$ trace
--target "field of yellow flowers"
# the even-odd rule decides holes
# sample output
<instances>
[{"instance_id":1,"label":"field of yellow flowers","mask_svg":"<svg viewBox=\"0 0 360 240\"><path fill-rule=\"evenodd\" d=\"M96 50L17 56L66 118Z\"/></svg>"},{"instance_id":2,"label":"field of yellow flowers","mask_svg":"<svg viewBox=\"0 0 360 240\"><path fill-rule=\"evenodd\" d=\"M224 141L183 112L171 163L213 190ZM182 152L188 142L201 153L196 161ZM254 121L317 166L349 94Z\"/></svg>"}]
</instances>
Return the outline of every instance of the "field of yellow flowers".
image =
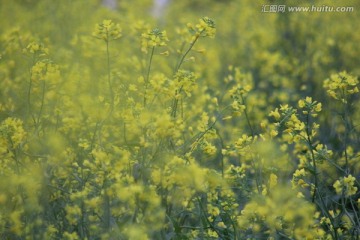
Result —
<instances>
[{"instance_id":1,"label":"field of yellow flowers","mask_svg":"<svg viewBox=\"0 0 360 240\"><path fill-rule=\"evenodd\" d=\"M165 7L155 9L152 0L115 0L116 6L108 9L101 0L63 0L59 1L37 0L0 0L0 239L18 240L33 239L125 239L135 240L156 239L360 239L360 98L359 87L360 65L360 4L358 0L337 1L243 0L196 0L169 1ZM354 12L263 12L266 6L321 6L353 6Z\"/></svg>"}]
</instances>

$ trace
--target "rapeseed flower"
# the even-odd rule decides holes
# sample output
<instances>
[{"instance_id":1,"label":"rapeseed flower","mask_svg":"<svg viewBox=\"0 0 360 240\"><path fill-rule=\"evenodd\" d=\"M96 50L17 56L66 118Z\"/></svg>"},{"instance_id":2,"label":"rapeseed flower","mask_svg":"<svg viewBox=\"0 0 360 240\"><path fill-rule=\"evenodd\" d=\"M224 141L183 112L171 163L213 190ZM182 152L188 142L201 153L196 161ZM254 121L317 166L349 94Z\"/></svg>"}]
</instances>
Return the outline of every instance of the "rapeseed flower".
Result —
<instances>
[{"instance_id":1,"label":"rapeseed flower","mask_svg":"<svg viewBox=\"0 0 360 240\"><path fill-rule=\"evenodd\" d=\"M344 194L348 197L353 195L357 193L358 188L355 185L356 178L351 175L348 175L348 176L336 181L333 185L337 194Z\"/></svg>"},{"instance_id":2,"label":"rapeseed flower","mask_svg":"<svg viewBox=\"0 0 360 240\"><path fill-rule=\"evenodd\" d=\"M150 30L146 33L143 33L141 36L141 50L146 53L147 53L149 48L159 47L164 46L166 46L169 40L167 36L166 31L161 31L161 30L157 28L153 28L155 29Z\"/></svg>"},{"instance_id":3,"label":"rapeseed flower","mask_svg":"<svg viewBox=\"0 0 360 240\"><path fill-rule=\"evenodd\" d=\"M115 40L120 38L122 36L121 33L122 31L120 25L115 23L111 20L106 19L108 20L103 20L103 22L99 24L96 24L94 32L91 34L95 37L99 39L101 39L107 42L111 40Z\"/></svg>"}]
</instances>

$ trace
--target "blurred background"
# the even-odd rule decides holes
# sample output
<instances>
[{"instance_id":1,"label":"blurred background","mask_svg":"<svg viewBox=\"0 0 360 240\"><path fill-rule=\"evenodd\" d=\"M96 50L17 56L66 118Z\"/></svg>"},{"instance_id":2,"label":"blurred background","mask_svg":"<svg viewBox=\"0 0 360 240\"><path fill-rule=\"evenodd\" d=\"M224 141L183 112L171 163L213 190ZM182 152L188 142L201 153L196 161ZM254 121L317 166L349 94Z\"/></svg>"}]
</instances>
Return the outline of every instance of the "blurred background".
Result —
<instances>
[{"instance_id":1,"label":"blurred background","mask_svg":"<svg viewBox=\"0 0 360 240\"><path fill-rule=\"evenodd\" d=\"M138 44L134 48L139 47L139 40L133 38L142 27L158 27L167 31L169 39L175 43L169 50L173 54L180 43L176 36L181 27L204 16L209 16L216 21L217 34L214 40L201 42L197 47L206 49L206 53L201 56L195 55L199 63L196 70L201 73L201 82L208 86L212 96L222 99L227 87L223 82L228 73L228 66L233 65L252 75L254 83L253 97L257 99L256 105L265 115L270 102L274 107L281 102L291 103L305 96L316 96L318 101L327 104L322 82L332 74L341 71L347 71L355 75L360 75L359 57L360 53L360 33L357 29L360 18L360 1L352 0L343 1L323 0L315 1L265 0L198 0L194 1L186 0L181 1L161 0L101 0L77 1L67 0L59 1L23 0L6 1L2 0L0 4L0 12L2 17L0 33L5 33L17 28L24 33L29 34L52 46L52 55L57 62L66 62L70 54L72 59L80 58L81 53L72 49L78 37L90 35L94 25L106 18L112 19L120 24L125 33L123 38ZM321 12L289 12L288 7L323 7ZM334 7L354 7L352 12L324 12L325 6ZM272 6L282 6L286 7L285 12L265 12ZM80 47L90 50L93 46L87 46L84 41ZM329 120L324 129L328 129L333 122ZM123 52L131 51L126 47ZM134 53L128 52L128 56ZM205 67L210 64L211 68Z\"/></svg>"}]
</instances>

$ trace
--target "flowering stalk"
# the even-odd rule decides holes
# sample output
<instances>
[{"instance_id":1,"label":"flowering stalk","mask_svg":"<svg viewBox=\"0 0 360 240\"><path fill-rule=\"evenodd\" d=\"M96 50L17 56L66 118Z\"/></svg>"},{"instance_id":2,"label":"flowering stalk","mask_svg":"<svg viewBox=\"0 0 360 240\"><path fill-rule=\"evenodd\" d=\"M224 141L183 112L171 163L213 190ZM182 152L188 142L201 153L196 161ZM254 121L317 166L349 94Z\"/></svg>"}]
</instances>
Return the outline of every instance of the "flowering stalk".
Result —
<instances>
[{"instance_id":1,"label":"flowering stalk","mask_svg":"<svg viewBox=\"0 0 360 240\"><path fill-rule=\"evenodd\" d=\"M185 59L188 54L194 46L198 39L199 39L200 35L196 35L193 40L190 44L189 48L186 51L182 56L179 61L175 68L174 73L175 73L179 70ZM201 34L204 30L203 31L199 33Z\"/></svg>"},{"instance_id":2,"label":"flowering stalk","mask_svg":"<svg viewBox=\"0 0 360 240\"><path fill-rule=\"evenodd\" d=\"M144 53L148 53L148 50L150 47L151 51L149 59L149 62L145 78L144 94L143 103L144 107L146 106L147 102L147 92L150 79L150 74L152 63L153 58L155 51L155 47L157 47L166 46L166 42L169 41L166 34L166 31L162 31L157 28L152 29L152 30L142 34L141 37L141 45L142 45L141 49Z\"/></svg>"},{"instance_id":3,"label":"flowering stalk","mask_svg":"<svg viewBox=\"0 0 360 240\"><path fill-rule=\"evenodd\" d=\"M179 70L180 68L183 63L185 58L187 55L191 50L195 44L197 40L198 40L200 35L196 35L194 39L191 43L188 49L187 50L180 59L179 62L176 67L174 71L175 75ZM176 97L173 101L172 108L172 113L171 115L175 118L176 116L178 104L178 100L179 101ZM175 95L175 96L181 93L182 89L181 87L180 89L176 90Z\"/></svg>"},{"instance_id":4,"label":"flowering stalk","mask_svg":"<svg viewBox=\"0 0 360 240\"><path fill-rule=\"evenodd\" d=\"M193 33L194 34L191 42L189 47L182 56L176 66L174 70L174 75L176 75L180 69L186 57L190 52L200 37L209 37L213 38L215 35L216 30L215 26L215 22L211 19L207 17L205 17L199 20L201 21L194 27L190 24L188 24L189 31ZM177 110L179 99L175 97L172 104L172 109L171 116L175 118L177 113ZM176 97L182 90L182 88L176 90L175 95Z\"/></svg>"},{"instance_id":5,"label":"flowering stalk","mask_svg":"<svg viewBox=\"0 0 360 240\"><path fill-rule=\"evenodd\" d=\"M25 53L31 54L32 58L31 63L29 70L29 76L30 74L29 81L27 95L28 113L30 116L31 112L31 93L33 85L33 77L34 79L33 73L33 69L37 63L38 60L42 57L48 55L48 49L46 48L41 44L35 42L31 42L23 51ZM36 121L34 117L33 120L36 125Z\"/></svg>"},{"instance_id":6,"label":"flowering stalk","mask_svg":"<svg viewBox=\"0 0 360 240\"><path fill-rule=\"evenodd\" d=\"M359 92L358 86L359 82L356 77L349 74L345 71L336 74L332 74L329 78L324 81L323 87L327 90L327 94L332 98L336 100L341 102L343 107L344 111L341 115L342 115L342 120L345 127L344 136L343 138L345 163L344 170L345 175L349 175L349 165L348 148L349 134L352 129L351 122L349 116L349 104L351 95L356 94Z\"/></svg>"},{"instance_id":7,"label":"flowering stalk","mask_svg":"<svg viewBox=\"0 0 360 240\"><path fill-rule=\"evenodd\" d=\"M97 24L94 31L92 35L97 38L102 40L105 41L106 45L107 68L107 77L109 89L110 99L110 110L109 114L110 116L112 112L114 107L114 95L112 87L111 76L110 58L109 45L110 41L113 40L119 39L121 36L121 29L119 25L120 24L116 24L111 20L103 20L102 24Z\"/></svg>"},{"instance_id":8,"label":"flowering stalk","mask_svg":"<svg viewBox=\"0 0 360 240\"><path fill-rule=\"evenodd\" d=\"M322 104L316 101L312 101L312 97L306 97L306 99L298 102L299 107L303 109L302 113L306 115L305 130L305 140L307 144L308 149L310 152L312 165L312 169L310 172L314 178L314 187L312 195L312 202L314 203L317 197L321 201L316 203L319 207L324 215L328 218L333 229L333 235L334 239L338 239L337 227L336 227L333 216L328 212L327 207L322 195L319 191L319 174L317 164L317 160L315 154L314 144L312 139L315 134L315 132L311 127L310 117L316 117L322 108ZM313 123L314 128L317 128L317 124Z\"/></svg>"},{"instance_id":9,"label":"flowering stalk","mask_svg":"<svg viewBox=\"0 0 360 240\"><path fill-rule=\"evenodd\" d=\"M92 34L94 37L99 39L105 41L106 45L107 71L107 80L109 89L110 101L110 109L108 115L99 123L99 127L96 123L95 133L98 128L99 136L99 140L101 143L101 135L102 127L105 121L111 116L114 109L114 95L113 88L111 80L111 76L110 55L109 46L110 40L115 40L120 38L121 36L121 29L119 25L120 24L116 24L111 20L102 20L104 21L100 24L96 24L94 32Z\"/></svg>"}]
</instances>

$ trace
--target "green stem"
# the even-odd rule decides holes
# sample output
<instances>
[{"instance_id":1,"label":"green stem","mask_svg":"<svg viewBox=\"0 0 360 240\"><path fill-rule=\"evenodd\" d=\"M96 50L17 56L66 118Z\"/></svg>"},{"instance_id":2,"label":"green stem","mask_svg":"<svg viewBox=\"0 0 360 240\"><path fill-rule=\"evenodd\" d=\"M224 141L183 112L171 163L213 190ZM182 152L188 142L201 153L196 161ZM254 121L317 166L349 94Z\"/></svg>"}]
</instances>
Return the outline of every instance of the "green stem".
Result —
<instances>
[{"instance_id":1,"label":"green stem","mask_svg":"<svg viewBox=\"0 0 360 240\"><path fill-rule=\"evenodd\" d=\"M320 199L320 203L317 204L320 208L326 217L328 217L332 226L334 230L334 239L338 239L337 229L335 227L334 221L333 217L329 214L326 208L326 205L323 198L318 190L319 185L318 181L318 177L317 166L314 152L313 145L311 138L310 119L309 114L307 114L306 117L306 139L311 155L311 157L313 165L314 185L315 185L313 194L312 199L313 204L315 200L317 194L319 199Z\"/></svg>"},{"instance_id":2,"label":"green stem","mask_svg":"<svg viewBox=\"0 0 360 240\"><path fill-rule=\"evenodd\" d=\"M215 120L205 131L201 133L191 145L193 145L190 150L190 152L194 151L194 150L199 142L200 142L207 132L211 130L213 128L217 121L217 119L215 119Z\"/></svg>"},{"instance_id":3,"label":"green stem","mask_svg":"<svg viewBox=\"0 0 360 240\"><path fill-rule=\"evenodd\" d=\"M358 214L358 212L357 212L355 207L353 203L353 201L354 200L350 199L350 203L353 211L354 213L355 218L357 223L357 226L360 226L360 220Z\"/></svg>"},{"instance_id":4,"label":"green stem","mask_svg":"<svg viewBox=\"0 0 360 240\"><path fill-rule=\"evenodd\" d=\"M344 147L345 163L345 167L344 172L345 170L345 175L348 175L350 171L349 169L348 156L347 148L348 146L348 133L351 128L350 124L348 119L349 119L348 109L346 104L345 103L343 104L344 108L344 115L343 119L345 127L344 140Z\"/></svg>"},{"instance_id":5,"label":"green stem","mask_svg":"<svg viewBox=\"0 0 360 240\"><path fill-rule=\"evenodd\" d=\"M224 169L225 165L224 160L224 156L222 152L223 151L220 151L220 156L221 172L222 178L224 178ZM219 133L220 132L215 129L218 137L220 141L221 150L222 149L223 149L224 145L224 143L223 139Z\"/></svg>"},{"instance_id":6,"label":"green stem","mask_svg":"<svg viewBox=\"0 0 360 240\"><path fill-rule=\"evenodd\" d=\"M36 123L38 127L40 120L42 113L44 104L45 94L45 89L46 83L44 79L42 89L42 95L40 109L38 115L37 121Z\"/></svg>"},{"instance_id":7,"label":"green stem","mask_svg":"<svg viewBox=\"0 0 360 240\"><path fill-rule=\"evenodd\" d=\"M186 57L193 47L199 38L201 34L201 32L198 36L197 34L194 39L191 43L189 47L182 57L181 58L178 63L174 71L174 75L175 74L178 72ZM179 100L175 98L173 101L172 108L172 112L171 116L172 115L175 119L177 110L178 102ZM180 88L179 92L176 92L176 96L181 90Z\"/></svg>"},{"instance_id":8,"label":"green stem","mask_svg":"<svg viewBox=\"0 0 360 240\"><path fill-rule=\"evenodd\" d=\"M220 238L222 235L218 230L210 221L206 215L206 211L202 203L200 198L198 197L197 196L197 200L199 204L201 211L202 214L205 220L208 224L211 229L217 233Z\"/></svg>"},{"instance_id":9,"label":"green stem","mask_svg":"<svg viewBox=\"0 0 360 240\"><path fill-rule=\"evenodd\" d=\"M313 194L312 199L312 203L313 201L314 203L317 192L318 184L317 170L317 166L313 149L311 137L310 121L309 114L307 114L306 117L306 140L311 154L311 158L313 166L314 184L315 185Z\"/></svg>"},{"instance_id":10,"label":"green stem","mask_svg":"<svg viewBox=\"0 0 360 240\"><path fill-rule=\"evenodd\" d=\"M334 218L332 217L326 208L324 200L320 194L318 194L321 203L315 202L316 204L320 209L326 218L327 217L330 221L330 223L333 229L334 234L333 235L333 239L335 239L335 240L339 239L337 231L337 228L335 228Z\"/></svg>"},{"instance_id":11,"label":"green stem","mask_svg":"<svg viewBox=\"0 0 360 240\"><path fill-rule=\"evenodd\" d=\"M31 97L32 81L32 68L35 64L36 57L34 53L33 56L32 61L29 71L30 78L29 79L29 84L27 96L28 106L28 113L30 116L31 112Z\"/></svg>"},{"instance_id":12,"label":"green stem","mask_svg":"<svg viewBox=\"0 0 360 240\"><path fill-rule=\"evenodd\" d=\"M152 62L153 57L155 49L155 46L153 46L151 51L147 73L145 81L145 87L144 98L143 103L145 108L147 101L147 96L146 98L147 93L147 89L148 87L150 74Z\"/></svg>"},{"instance_id":13,"label":"green stem","mask_svg":"<svg viewBox=\"0 0 360 240\"><path fill-rule=\"evenodd\" d=\"M112 87L111 78L111 72L110 61L109 46L109 42L107 39L106 44L107 62L107 72L108 82L110 97L110 115L113 110L114 106L114 95Z\"/></svg>"},{"instance_id":14,"label":"green stem","mask_svg":"<svg viewBox=\"0 0 360 240\"><path fill-rule=\"evenodd\" d=\"M104 228L107 232L110 228L111 224L111 213L110 198L107 192L106 193L107 185L107 179L105 179L103 184L104 194L103 198L104 196L103 202L104 200L103 207L103 212L104 210L103 217L103 222Z\"/></svg>"},{"instance_id":15,"label":"green stem","mask_svg":"<svg viewBox=\"0 0 360 240\"><path fill-rule=\"evenodd\" d=\"M114 109L114 95L112 87L111 76L110 58L109 47L109 37L107 32L106 48L107 62L107 78L109 90L110 98L110 109L108 114L99 124L98 133L99 143L101 146L101 133L104 122L111 116Z\"/></svg>"},{"instance_id":16,"label":"green stem","mask_svg":"<svg viewBox=\"0 0 360 240\"><path fill-rule=\"evenodd\" d=\"M242 94L241 96L242 102L245 107L244 111L245 117L247 121L247 123L250 129L252 137L254 137L255 136L253 128L251 124L248 116L246 104L245 99Z\"/></svg>"},{"instance_id":17,"label":"green stem","mask_svg":"<svg viewBox=\"0 0 360 240\"><path fill-rule=\"evenodd\" d=\"M28 97L28 112L30 116L31 113L31 97L32 81L32 76L30 75L29 85L27 97Z\"/></svg>"},{"instance_id":18,"label":"green stem","mask_svg":"<svg viewBox=\"0 0 360 240\"><path fill-rule=\"evenodd\" d=\"M191 43L189 47L185 53L182 57L177 65L177 67L175 69L174 74L179 70L185 59L185 58L187 55L191 50L195 44L197 40L198 40L200 35L196 36L194 40Z\"/></svg>"}]
</instances>

